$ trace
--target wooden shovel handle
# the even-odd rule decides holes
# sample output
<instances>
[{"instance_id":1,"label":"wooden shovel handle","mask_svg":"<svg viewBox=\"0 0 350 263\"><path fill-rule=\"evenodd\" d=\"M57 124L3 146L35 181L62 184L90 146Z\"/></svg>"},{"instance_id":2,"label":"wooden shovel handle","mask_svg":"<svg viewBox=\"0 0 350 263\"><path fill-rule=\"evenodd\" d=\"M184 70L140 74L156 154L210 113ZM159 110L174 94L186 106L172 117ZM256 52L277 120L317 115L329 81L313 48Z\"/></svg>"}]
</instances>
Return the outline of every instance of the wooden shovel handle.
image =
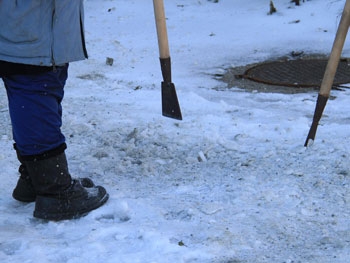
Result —
<instances>
[{"instance_id":1,"label":"wooden shovel handle","mask_svg":"<svg viewBox=\"0 0 350 263\"><path fill-rule=\"evenodd\" d=\"M327 65L324 75L319 94L323 96L328 98L333 84L335 75L338 67L341 55L347 34L350 23L350 0L346 0L340 23L339 24L335 39L333 45L332 49Z\"/></svg>"},{"instance_id":2,"label":"wooden shovel handle","mask_svg":"<svg viewBox=\"0 0 350 263\"><path fill-rule=\"evenodd\" d=\"M168 40L166 22L163 0L153 0L155 18L157 31L159 50L159 54L161 59L168 58L170 57L170 54Z\"/></svg>"}]
</instances>

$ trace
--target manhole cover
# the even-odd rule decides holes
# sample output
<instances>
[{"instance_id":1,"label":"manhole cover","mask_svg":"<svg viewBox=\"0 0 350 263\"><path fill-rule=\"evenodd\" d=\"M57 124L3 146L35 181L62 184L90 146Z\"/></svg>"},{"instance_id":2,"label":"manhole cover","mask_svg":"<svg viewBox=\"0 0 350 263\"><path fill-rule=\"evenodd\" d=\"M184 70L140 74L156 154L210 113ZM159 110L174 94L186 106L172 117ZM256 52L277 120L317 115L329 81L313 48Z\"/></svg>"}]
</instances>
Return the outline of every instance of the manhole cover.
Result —
<instances>
[{"instance_id":1,"label":"manhole cover","mask_svg":"<svg viewBox=\"0 0 350 263\"><path fill-rule=\"evenodd\" d=\"M298 60L276 61L259 64L252 67L245 71L245 72L241 77L254 81L272 85L292 87L320 87L328 61L327 59L300 59ZM350 83L350 67L347 59L342 59L339 64L334 81L334 85Z\"/></svg>"}]
</instances>

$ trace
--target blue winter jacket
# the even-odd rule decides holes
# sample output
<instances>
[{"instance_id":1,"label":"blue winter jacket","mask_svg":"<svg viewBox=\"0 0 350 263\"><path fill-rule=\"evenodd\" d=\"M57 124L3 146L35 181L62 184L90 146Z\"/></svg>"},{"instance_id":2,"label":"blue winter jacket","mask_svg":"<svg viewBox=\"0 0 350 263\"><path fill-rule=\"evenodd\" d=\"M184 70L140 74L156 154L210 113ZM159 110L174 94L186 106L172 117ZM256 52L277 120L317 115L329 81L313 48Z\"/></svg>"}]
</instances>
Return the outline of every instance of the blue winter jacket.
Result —
<instances>
[{"instance_id":1,"label":"blue winter jacket","mask_svg":"<svg viewBox=\"0 0 350 263\"><path fill-rule=\"evenodd\" d=\"M0 0L0 60L9 62L40 66L49 66L58 65L74 61L81 60L87 57L84 38L83 27L83 0Z\"/></svg>"}]
</instances>

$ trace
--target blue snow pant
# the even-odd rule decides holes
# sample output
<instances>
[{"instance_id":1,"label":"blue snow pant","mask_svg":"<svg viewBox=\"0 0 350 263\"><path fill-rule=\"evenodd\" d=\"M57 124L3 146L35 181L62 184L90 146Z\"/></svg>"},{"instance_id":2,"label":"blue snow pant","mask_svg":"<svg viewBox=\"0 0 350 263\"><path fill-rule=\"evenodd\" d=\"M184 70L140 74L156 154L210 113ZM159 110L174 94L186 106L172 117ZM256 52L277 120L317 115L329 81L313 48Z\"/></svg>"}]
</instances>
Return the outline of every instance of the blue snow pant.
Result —
<instances>
[{"instance_id":1,"label":"blue snow pant","mask_svg":"<svg viewBox=\"0 0 350 263\"><path fill-rule=\"evenodd\" d=\"M39 155L55 149L65 143L65 138L61 131L62 119L62 108L61 104L64 94L64 88L68 74L68 64L66 65L57 67L53 70L46 72L31 74L15 75L11 75L3 77L3 81L7 92L9 106L9 110L12 126L13 138L16 144L16 149L22 157L28 156Z\"/></svg>"}]
</instances>

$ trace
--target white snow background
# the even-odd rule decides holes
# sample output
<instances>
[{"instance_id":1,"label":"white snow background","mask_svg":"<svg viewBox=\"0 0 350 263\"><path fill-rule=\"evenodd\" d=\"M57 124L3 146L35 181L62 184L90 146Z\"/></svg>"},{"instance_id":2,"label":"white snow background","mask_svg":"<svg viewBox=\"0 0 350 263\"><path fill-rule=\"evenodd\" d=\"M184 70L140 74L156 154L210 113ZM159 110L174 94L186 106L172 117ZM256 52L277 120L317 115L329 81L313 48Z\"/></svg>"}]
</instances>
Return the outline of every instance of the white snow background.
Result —
<instances>
[{"instance_id":1,"label":"white snow background","mask_svg":"<svg viewBox=\"0 0 350 263\"><path fill-rule=\"evenodd\" d=\"M293 51L329 54L332 46L345 1L337 0L313 0L302 2L300 7L287 0L273 0L278 12L268 16L269 0L222 0L216 1L198 0L165 0L165 4L173 77L183 116L182 122L161 116L161 75L152 1L130 0L85 0L86 39L90 58L84 61L71 63L70 76L65 89L63 131L66 135L68 146L67 154L72 175L76 177L90 177L98 184L105 186L111 196L106 205L77 220L49 222L32 218L34 204L23 204L12 199L11 195L18 177L18 162L12 147L12 137L5 88L0 88L0 167L0 262L111 263L191 262L226 263L291 262L343 263L350 262L350 145L350 89L333 90L320 123L314 144L307 148L303 146L312 121L318 92L291 94L249 92L236 87L229 87L214 78L212 74L222 74L225 68L263 61L286 55ZM350 43L346 41L342 56L350 56ZM114 58L113 66L106 65L106 57Z\"/></svg>"}]
</instances>

